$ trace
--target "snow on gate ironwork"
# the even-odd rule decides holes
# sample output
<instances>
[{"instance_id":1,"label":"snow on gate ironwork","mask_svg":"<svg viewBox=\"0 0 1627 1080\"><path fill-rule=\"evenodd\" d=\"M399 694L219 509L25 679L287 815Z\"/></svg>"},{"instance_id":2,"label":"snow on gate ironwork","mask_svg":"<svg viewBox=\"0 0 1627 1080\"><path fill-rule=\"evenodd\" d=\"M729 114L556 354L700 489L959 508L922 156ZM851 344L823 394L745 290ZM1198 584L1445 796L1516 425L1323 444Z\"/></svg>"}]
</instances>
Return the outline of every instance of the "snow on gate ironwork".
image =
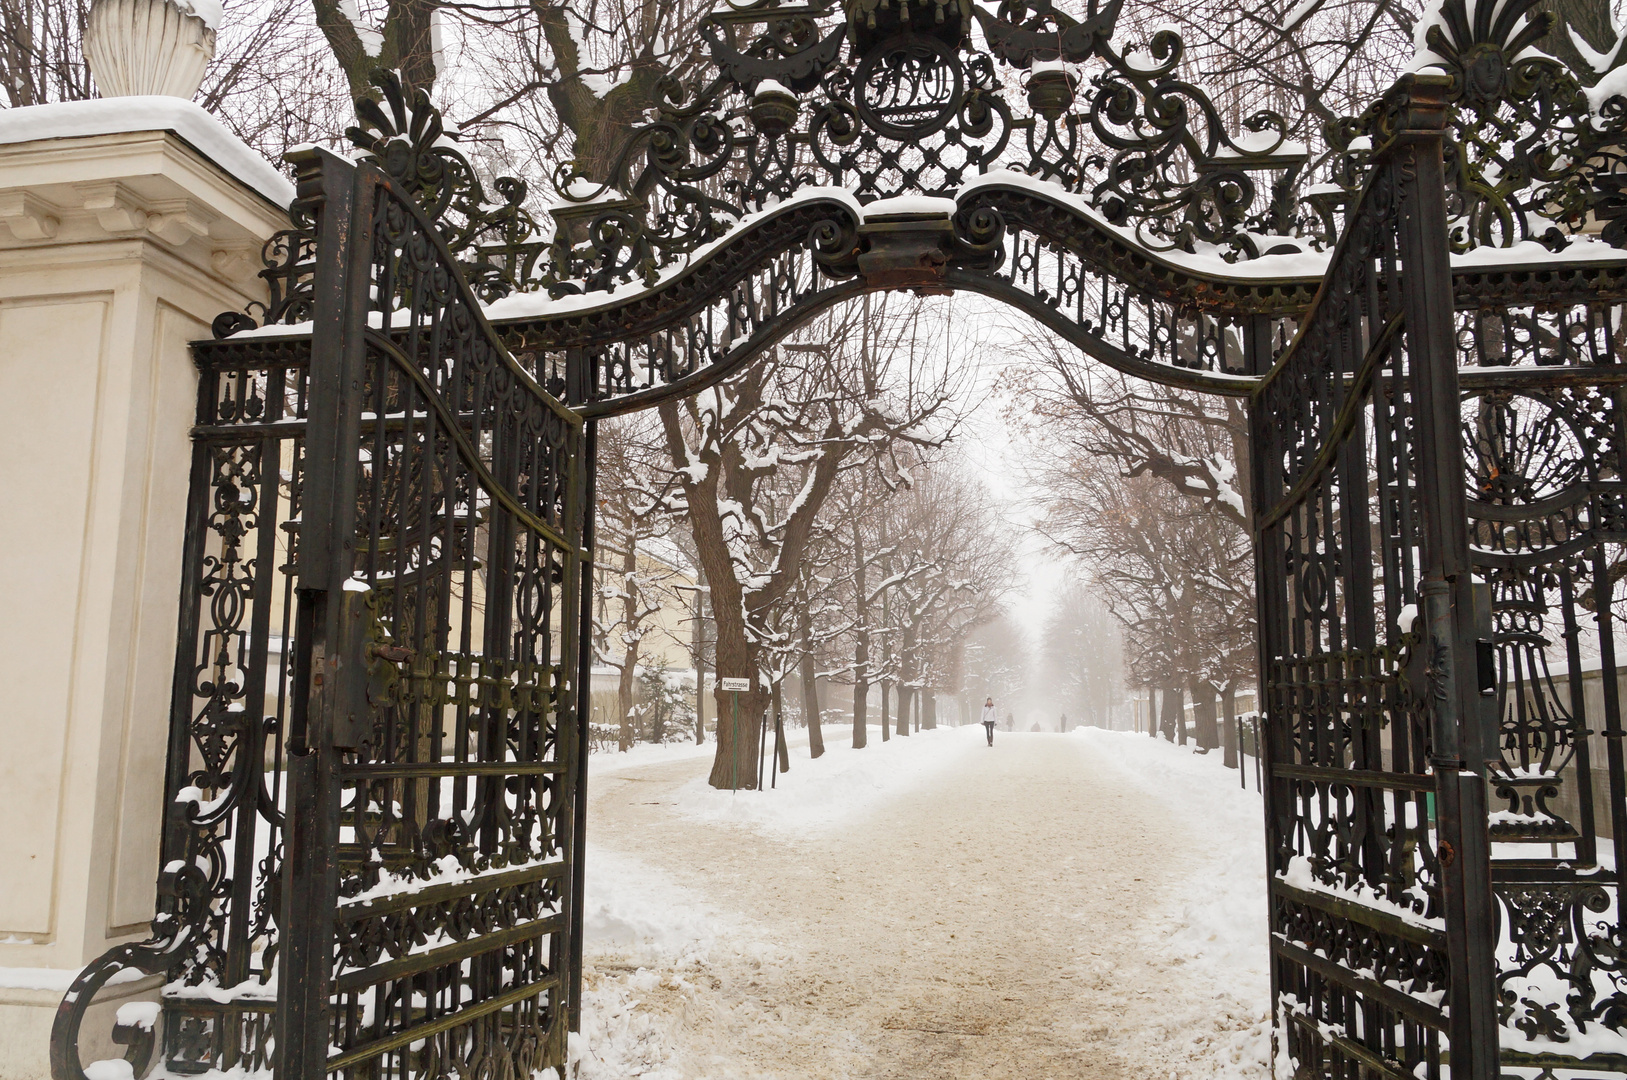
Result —
<instances>
[{"instance_id":1,"label":"snow on gate ironwork","mask_svg":"<svg viewBox=\"0 0 1627 1080\"><path fill-rule=\"evenodd\" d=\"M983 293L1023 310L1096 360L1169 385L1248 398L1256 533L1275 1053L1295 1077L1589 1077L1627 1074L1627 956L1616 867L1627 867L1627 779L1615 654L1627 511L1622 469L1627 216L1622 159L1627 106L1531 48L1552 26L1531 0L1447 1L1425 35L1428 67L1310 148L1290 137L1300 122L1262 111L1229 133L1205 93L1182 78L1178 36L1116 46L1117 0L1072 18L1044 1L864 0L796 6L761 0L723 7L701 23L709 64L687 85L671 79L618 160L599 176L561 170L551 235L529 214L521 181L481 182L428 103L380 73L380 102L358 102L357 160L302 153L294 228L267 247L268 308L223 315L195 353L202 374L172 721L159 914L149 941L116 949L84 971L65 1000L52 1041L56 1077L82 1080L77 1031L93 992L125 967L167 975L160 1023L116 1030L140 1073L156 1048L170 1073L277 1069L287 1076L509 1074L564 1067L565 1029L579 1004L584 648L580 594L591 551L592 420L711 386L831 305L880 289Z\"/></svg>"}]
</instances>

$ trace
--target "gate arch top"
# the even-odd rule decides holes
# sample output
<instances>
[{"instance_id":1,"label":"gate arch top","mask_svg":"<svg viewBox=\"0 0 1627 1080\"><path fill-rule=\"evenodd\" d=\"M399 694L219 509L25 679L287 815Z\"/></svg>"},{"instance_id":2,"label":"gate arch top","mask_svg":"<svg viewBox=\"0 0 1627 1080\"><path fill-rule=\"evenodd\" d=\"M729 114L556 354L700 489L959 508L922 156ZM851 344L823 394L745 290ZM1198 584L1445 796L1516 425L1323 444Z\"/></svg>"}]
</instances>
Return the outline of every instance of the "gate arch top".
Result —
<instances>
[{"instance_id":1,"label":"gate arch top","mask_svg":"<svg viewBox=\"0 0 1627 1080\"><path fill-rule=\"evenodd\" d=\"M651 289L628 286L609 294L577 293L556 299L523 293L497 300L487 308L494 324L515 352L556 353L580 348L590 353L593 387L583 411L590 416L628 411L710 386L828 307L870 292L905 289L925 294L980 292L1026 312L1095 357L1131 375L1211 393L1246 395L1256 382L1243 371L1236 328L1249 315L1291 316L1305 310L1321 280L1318 275L1290 274L1294 259L1268 258L1217 272L1152 252L1057 188L1019 173L989 173L963 186L954 198L899 198L861 204L847 191L810 188L744 223Z\"/></svg>"},{"instance_id":2,"label":"gate arch top","mask_svg":"<svg viewBox=\"0 0 1627 1080\"><path fill-rule=\"evenodd\" d=\"M421 92L410 102L388 72L377 76L383 102L361 101L351 139L412 191L443 232L506 342L563 393L567 353L583 350L589 378L576 400L588 415L625 411L717 380L830 304L881 288L982 292L1027 311L1090 355L1135 375L1211 393L1242 394L1253 385L1238 344L1245 319L1292 320L1307 310L1375 151L1395 130L1381 104L1305 139L1306 121L1260 110L1229 131L1206 92L1182 76L1183 43L1167 29L1140 43L1115 39L1123 0L1092 0L1077 18L1046 0L1006 0L994 9L963 0L738 1L718 6L699 26L703 46L685 78L668 77L617 159L591 176L569 162L556 175L549 222L532 213L527 185L509 177L483 184ZM1618 186L1609 174L1621 160L1627 101L1592 100L1563 66L1526 48L1544 20L1527 17L1536 0L1515 0L1494 23L1467 0L1449 0L1422 59L1446 73L1453 249L1521 246L1500 266L1483 251L1457 272L1464 309L1528 272L1541 275L1538 298L1557 306L1596 292L1620 254L1595 240L1584 253L1569 235L1603 220L1606 241L1622 240ZM273 251L267 273L276 291L266 322L298 322L307 309L304 229ZM1506 61L1495 87L1466 66L1495 51ZM236 315L216 327L226 337L253 325ZM1279 322L1268 352L1278 352L1293 326ZM1530 140L1558 130L1552 146Z\"/></svg>"}]
</instances>

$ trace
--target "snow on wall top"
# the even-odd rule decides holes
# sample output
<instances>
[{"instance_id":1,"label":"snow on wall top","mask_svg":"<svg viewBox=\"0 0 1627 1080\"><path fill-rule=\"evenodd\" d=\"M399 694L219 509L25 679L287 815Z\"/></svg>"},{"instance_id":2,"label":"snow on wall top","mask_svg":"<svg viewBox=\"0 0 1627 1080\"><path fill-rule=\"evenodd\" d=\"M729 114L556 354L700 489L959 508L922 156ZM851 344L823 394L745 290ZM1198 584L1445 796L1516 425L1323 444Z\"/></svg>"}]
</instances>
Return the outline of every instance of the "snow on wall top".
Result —
<instances>
[{"instance_id":1,"label":"snow on wall top","mask_svg":"<svg viewBox=\"0 0 1627 1080\"><path fill-rule=\"evenodd\" d=\"M167 96L134 96L55 103L0 110L0 145L52 139L162 130L174 133L228 173L284 210L294 199L294 186L276 167L225 128L216 118L191 101ZM207 0L191 0L202 5Z\"/></svg>"}]
</instances>

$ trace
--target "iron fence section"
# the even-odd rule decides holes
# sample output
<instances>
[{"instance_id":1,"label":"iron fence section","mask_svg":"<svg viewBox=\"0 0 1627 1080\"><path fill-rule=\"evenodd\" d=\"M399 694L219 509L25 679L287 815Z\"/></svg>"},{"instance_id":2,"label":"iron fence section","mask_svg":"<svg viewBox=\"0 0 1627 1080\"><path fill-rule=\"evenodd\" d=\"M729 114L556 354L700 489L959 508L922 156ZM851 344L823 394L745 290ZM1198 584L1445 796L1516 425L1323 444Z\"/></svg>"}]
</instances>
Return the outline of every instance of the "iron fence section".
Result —
<instances>
[{"instance_id":1,"label":"iron fence section","mask_svg":"<svg viewBox=\"0 0 1627 1080\"><path fill-rule=\"evenodd\" d=\"M1498 1039L1492 1019L1490 942L1469 928L1485 925L1489 910L1484 832L1476 833L1485 798L1462 703L1473 649L1460 616L1469 587L1455 412L1456 395L1441 159L1444 80L1406 79L1388 103L1392 127L1295 341L1267 373L1251 404L1265 743L1265 790L1273 986L1279 1033L1297 1076L1442 1077L1479 1078L1495 1076Z\"/></svg>"}]
</instances>

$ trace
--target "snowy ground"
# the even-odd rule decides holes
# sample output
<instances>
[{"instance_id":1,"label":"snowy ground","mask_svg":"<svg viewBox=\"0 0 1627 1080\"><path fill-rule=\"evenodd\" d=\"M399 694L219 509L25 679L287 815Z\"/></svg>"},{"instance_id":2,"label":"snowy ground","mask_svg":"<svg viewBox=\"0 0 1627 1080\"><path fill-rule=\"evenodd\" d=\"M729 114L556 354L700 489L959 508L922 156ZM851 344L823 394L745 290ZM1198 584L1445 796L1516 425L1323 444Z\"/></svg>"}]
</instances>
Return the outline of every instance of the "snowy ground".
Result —
<instances>
[{"instance_id":1,"label":"snowy ground","mask_svg":"<svg viewBox=\"0 0 1627 1080\"><path fill-rule=\"evenodd\" d=\"M1268 1080L1264 886L1260 801L1218 762L1143 736L1086 729L1065 735L1000 732L990 750L979 727L923 733L856 751L833 739L824 759L809 761L802 738L777 791L722 793L705 786L710 747L641 748L635 755L594 755L589 827L586 992L582 1034L572 1039L573 1075L581 1080L800 1078L1099 1078L1110 1080Z\"/></svg>"}]
</instances>

